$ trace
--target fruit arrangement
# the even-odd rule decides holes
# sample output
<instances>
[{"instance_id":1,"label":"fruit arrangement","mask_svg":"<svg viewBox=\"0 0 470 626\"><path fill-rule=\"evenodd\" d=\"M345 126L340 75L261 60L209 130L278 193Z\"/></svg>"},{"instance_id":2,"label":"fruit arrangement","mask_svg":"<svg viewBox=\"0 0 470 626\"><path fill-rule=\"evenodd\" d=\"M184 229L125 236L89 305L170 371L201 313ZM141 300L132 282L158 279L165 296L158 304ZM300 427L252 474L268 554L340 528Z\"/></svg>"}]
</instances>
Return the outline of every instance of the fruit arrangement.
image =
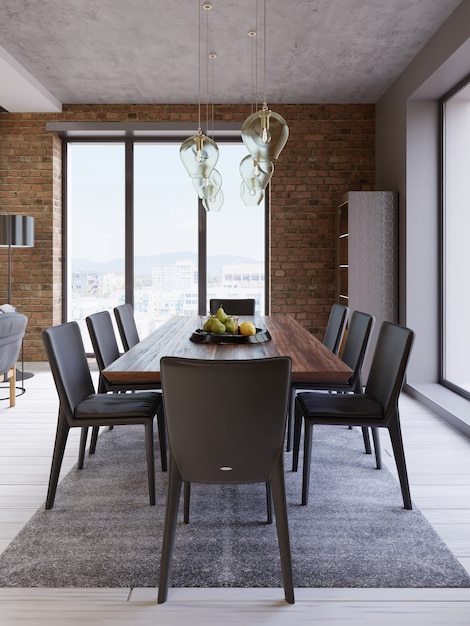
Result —
<instances>
[{"instance_id":1,"label":"fruit arrangement","mask_svg":"<svg viewBox=\"0 0 470 626\"><path fill-rule=\"evenodd\" d=\"M244 322L238 327L238 318L226 314L223 307L219 307L215 315L211 315L205 322L202 329L207 332L211 332L217 334L229 333L234 334L239 333L243 335L252 335L256 334L256 328L252 322Z\"/></svg>"}]
</instances>

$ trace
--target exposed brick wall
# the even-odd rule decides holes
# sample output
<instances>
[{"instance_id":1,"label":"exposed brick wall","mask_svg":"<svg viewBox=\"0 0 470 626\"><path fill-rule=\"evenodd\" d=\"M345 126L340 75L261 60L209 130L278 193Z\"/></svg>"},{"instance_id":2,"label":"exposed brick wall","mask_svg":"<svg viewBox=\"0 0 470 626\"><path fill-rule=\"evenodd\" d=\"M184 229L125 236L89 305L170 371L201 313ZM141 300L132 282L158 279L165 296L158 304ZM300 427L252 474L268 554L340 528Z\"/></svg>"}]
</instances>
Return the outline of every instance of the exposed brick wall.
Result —
<instances>
[{"instance_id":1,"label":"exposed brick wall","mask_svg":"<svg viewBox=\"0 0 470 626\"><path fill-rule=\"evenodd\" d=\"M375 176L375 107L371 105L269 105L285 118L290 130L289 139L277 162L271 186L271 313L290 313L321 339L335 294L335 211L340 198L347 190L372 190ZM13 250L13 304L29 317L28 336L25 346L25 360L45 360L40 332L44 327L61 322L62 298L62 176L60 139L45 129L48 121L144 122L169 121L197 122L198 107L194 105L69 105L60 114L0 113L0 211L35 216L35 248ZM250 106L219 106L214 107L215 120L242 122L252 112ZM0 248L0 283L3 287L2 304L7 298L7 251Z\"/></svg>"}]
</instances>

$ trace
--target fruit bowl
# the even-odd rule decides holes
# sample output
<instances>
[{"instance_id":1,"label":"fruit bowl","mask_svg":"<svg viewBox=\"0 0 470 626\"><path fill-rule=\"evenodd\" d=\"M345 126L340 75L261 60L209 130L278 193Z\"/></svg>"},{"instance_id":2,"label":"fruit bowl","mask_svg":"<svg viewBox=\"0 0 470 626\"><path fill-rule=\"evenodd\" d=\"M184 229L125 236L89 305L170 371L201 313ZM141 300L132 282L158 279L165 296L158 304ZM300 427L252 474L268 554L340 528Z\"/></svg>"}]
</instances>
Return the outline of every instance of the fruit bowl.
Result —
<instances>
[{"instance_id":1,"label":"fruit bowl","mask_svg":"<svg viewBox=\"0 0 470 626\"><path fill-rule=\"evenodd\" d=\"M253 344L266 342L272 340L268 330L259 328L257 326L255 335L243 335L239 333L230 333L226 332L221 334L217 334L199 329L195 330L191 335L190 340L197 343L218 344Z\"/></svg>"}]
</instances>

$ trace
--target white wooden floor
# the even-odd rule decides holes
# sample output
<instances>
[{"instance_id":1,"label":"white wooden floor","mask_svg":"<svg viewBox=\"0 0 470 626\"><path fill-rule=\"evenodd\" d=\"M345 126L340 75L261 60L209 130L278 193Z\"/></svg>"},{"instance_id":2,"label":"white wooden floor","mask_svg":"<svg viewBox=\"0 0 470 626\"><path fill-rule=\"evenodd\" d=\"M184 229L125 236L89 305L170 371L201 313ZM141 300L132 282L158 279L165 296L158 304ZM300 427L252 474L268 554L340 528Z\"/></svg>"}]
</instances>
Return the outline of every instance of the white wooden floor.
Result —
<instances>
[{"instance_id":1,"label":"white wooden floor","mask_svg":"<svg viewBox=\"0 0 470 626\"><path fill-rule=\"evenodd\" d=\"M155 589L35 589L0 589L0 625L5 626L72 626L86 624L113 625L196 625L264 624L283 626L298 624L358 625L379 623L383 626L451 625L470 624L470 589L296 589L296 605L284 604L282 589L170 589L168 602L157 606ZM434 526L463 565L470 571L470 441L410 397L403 395L400 401L403 433L413 500ZM17 399L17 406L10 409L6 400L0 401L0 550L4 549L45 499L57 413L57 400L51 377L44 364L27 364L26 371L35 371L35 376L25 381L26 393ZM63 468L63 476L76 462L79 429L73 429ZM390 446L386 437L382 436L384 459L392 470Z\"/></svg>"}]
</instances>

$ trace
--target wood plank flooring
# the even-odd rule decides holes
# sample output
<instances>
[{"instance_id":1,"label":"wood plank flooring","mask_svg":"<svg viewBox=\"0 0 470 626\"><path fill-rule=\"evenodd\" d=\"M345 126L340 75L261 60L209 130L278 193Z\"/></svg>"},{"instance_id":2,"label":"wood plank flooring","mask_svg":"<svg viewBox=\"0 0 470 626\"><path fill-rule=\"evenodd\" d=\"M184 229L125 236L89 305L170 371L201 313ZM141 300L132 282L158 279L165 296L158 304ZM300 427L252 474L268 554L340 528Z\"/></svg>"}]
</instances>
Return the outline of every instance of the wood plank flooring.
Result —
<instances>
[{"instance_id":1,"label":"wood plank flooring","mask_svg":"<svg viewBox=\"0 0 470 626\"><path fill-rule=\"evenodd\" d=\"M383 625L457 625L470 623L470 589L296 589L296 605L291 606L284 603L281 589L170 589L168 602L157 606L155 589L14 589L0 589L0 625L5 626L73 626L84 623L115 626L179 625L264 624L279 626L298 624L360 625L379 622ZM440 534L463 565L470 571L470 441L411 397L403 394L400 403L404 442L413 500ZM51 376L45 364L27 364L26 370L35 372L35 376L25 381L26 393L18 398L16 408L9 408L7 400L0 401L0 551L4 549L45 499L54 439L58 403ZM79 429L73 429L67 448L62 476L76 463ZM388 438L382 434L383 459L394 473L395 469Z\"/></svg>"}]
</instances>

